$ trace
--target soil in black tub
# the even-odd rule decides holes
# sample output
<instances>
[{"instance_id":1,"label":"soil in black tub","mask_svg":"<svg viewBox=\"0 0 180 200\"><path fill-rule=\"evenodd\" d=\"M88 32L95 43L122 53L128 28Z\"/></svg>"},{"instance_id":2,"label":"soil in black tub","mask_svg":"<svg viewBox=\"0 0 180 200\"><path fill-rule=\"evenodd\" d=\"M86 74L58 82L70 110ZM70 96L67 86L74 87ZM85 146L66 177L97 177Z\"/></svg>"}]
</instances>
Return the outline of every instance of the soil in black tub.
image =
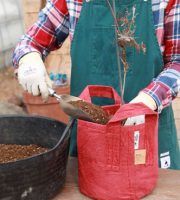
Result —
<instances>
[{"instance_id":1,"label":"soil in black tub","mask_svg":"<svg viewBox=\"0 0 180 200\"><path fill-rule=\"evenodd\" d=\"M36 145L32 144L28 145L24 145L8 144L0 144L0 163L6 163L8 162L15 161L30 157L34 155L39 154L45 152L49 151L48 150L47 148L40 147Z\"/></svg>"}]
</instances>

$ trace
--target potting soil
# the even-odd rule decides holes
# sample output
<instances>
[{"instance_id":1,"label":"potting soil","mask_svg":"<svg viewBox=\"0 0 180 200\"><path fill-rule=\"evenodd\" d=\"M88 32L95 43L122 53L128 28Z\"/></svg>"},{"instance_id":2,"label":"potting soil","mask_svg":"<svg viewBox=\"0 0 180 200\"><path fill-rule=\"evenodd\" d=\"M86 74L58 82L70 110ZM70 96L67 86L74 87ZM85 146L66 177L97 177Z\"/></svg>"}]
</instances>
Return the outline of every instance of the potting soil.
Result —
<instances>
[{"instance_id":1,"label":"potting soil","mask_svg":"<svg viewBox=\"0 0 180 200\"><path fill-rule=\"evenodd\" d=\"M93 122L101 124L107 124L107 121L108 123L110 117L109 117L107 112L100 106L94 105L96 104L89 103L85 101L81 100L77 100L79 101L74 101L68 102L78 108L89 115L93 120Z\"/></svg>"},{"instance_id":2,"label":"potting soil","mask_svg":"<svg viewBox=\"0 0 180 200\"><path fill-rule=\"evenodd\" d=\"M48 151L48 149L46 148L40 147L36 145L32 144L28 145L24 145L8 144L0 144L0 163L5 163L19 160L30 157L34 155L42 153Z\"/></svg>"}]
</instances>

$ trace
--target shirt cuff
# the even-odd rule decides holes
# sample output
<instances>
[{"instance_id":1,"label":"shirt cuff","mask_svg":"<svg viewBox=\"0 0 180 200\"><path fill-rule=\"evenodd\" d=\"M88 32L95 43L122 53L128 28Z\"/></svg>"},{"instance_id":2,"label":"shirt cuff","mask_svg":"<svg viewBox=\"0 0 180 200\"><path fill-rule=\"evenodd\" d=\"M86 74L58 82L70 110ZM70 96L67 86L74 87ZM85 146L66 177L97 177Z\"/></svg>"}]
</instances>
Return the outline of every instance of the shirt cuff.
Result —
<instances>
[{"instance_id":1,"label":"shirt cuff","mask_svg":"<svg viewBox=\"0 0 180 200\"><path fill-rule=\"evenodd\" d=\"M169 88L165 87L162 83L158 82L151 82L146 88L142 90L144 92L152 97L156 103L157 107L157 112L160 113L161 113L162 109L165 107L169 106L172 101L172 96L170 92Z\"/></svg>"},{"instance_id":2,"label":"shirt cuff","mask_svg":"<svg viewBox=\"0 0 180 200\"><path fill-rule=\"evenodd\" d=\"M31 46L28 46L28 47L21 49L20 49L17 47L14 52L13 56L13 60L12 63L13 61L13 66L16 68L18 68L19 64L19 60L25 55L31 52L36 52L40 54L41 56L41 53L36 49Z\"/></svg>"}]
</instances>

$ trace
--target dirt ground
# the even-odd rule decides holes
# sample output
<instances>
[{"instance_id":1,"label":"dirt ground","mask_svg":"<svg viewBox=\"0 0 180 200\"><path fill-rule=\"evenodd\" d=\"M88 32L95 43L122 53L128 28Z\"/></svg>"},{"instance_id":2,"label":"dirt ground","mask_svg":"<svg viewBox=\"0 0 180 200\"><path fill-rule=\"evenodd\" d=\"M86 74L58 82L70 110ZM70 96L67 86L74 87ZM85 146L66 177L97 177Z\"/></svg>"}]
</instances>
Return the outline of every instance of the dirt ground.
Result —
<instances>
[{"instance_id":1,"label":"dirt ground","mask_svg":"<svg viewBox=\"0 0 180 200\"><path fill-rule=\"evenodd\" d=\"M1 92L0 97L0 101L4 101L6 102L10 100L8 99L18 96L22 96L22 93L23 91L16 78L15 77L13 67L9 67L0 71L0 90Z\"/></svg>"},{"instance_id":2,"label":"dirt ground","mask_svg":"<svg viewBox=\"0 0 180 200\"><path fill-rule=\"evenodd\" d=\"M0 92L1 90L0 97L0 113L1 115L8 114L27 114L26 110L23 103L22 96L23 90L15 77L14 73L14 69L11 67L7 67L7 68L0 70Z\"/></svg>"}]
</instances>

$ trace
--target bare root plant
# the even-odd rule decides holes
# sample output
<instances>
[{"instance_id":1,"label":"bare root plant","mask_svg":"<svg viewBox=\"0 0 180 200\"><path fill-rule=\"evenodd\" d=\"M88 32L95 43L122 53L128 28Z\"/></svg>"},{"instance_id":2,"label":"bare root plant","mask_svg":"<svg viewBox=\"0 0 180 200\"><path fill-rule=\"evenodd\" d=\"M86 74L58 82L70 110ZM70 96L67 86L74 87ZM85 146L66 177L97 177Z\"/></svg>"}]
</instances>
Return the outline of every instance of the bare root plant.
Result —
<instances>
[{"instance_id":1,"label":"bare root plant","mask_svg":"<svg viewBox=\"0 0 180 200\"><path fill-rule=\"evenodd\" d=\"M135 13L136 9L134 6L132 9L132 13L130 13L127 9L125 13L122 13L125 15L117 15L116 12L115 7L113 7L109 1L110 0L107 0L110 10L114 19L114 25L116 32L118 48L120 49L120 54L119 56L121 61L123 65L123 70L124 74L123 77L123 81L120 81L121 84L122 82L122 86L119 87L122 88L121 95L121 96L123 100L125 87L126 77L129 67L127 60L126 53L127 47L134 47L138 52L143 51L141 52L146 53L146 48L143 42L140 43L142 44L138 44L134 37L135 29L136 29L135 24L136 15ZM122 79L121 76L121 71L119 68L119 76L120 80ZM120 66L117 67L120 68ZM114 4L115 6L115 1ZM132 16L131 18L129 17Z\"/></svg>"}]
</instances>

